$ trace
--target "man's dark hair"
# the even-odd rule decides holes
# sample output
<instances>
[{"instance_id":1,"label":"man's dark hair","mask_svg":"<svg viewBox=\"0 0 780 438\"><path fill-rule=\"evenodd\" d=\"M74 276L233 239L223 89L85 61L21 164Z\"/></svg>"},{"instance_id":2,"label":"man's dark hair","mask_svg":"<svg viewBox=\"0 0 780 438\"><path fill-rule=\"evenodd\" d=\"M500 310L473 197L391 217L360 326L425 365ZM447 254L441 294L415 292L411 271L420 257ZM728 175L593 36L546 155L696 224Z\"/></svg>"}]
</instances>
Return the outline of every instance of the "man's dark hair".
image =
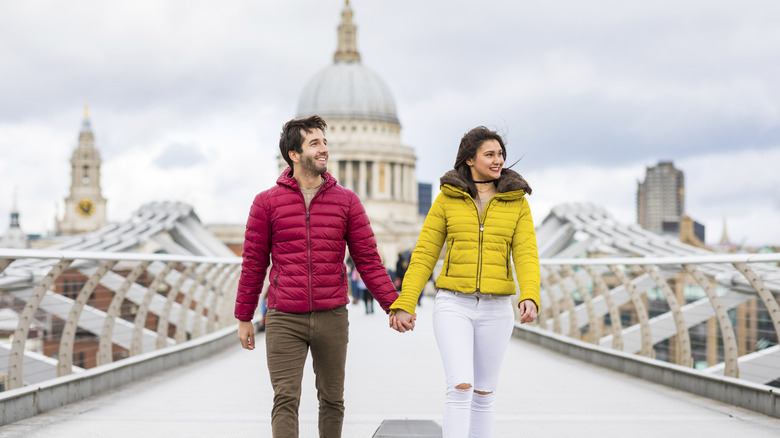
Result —
<instances>
[{"instance_id":1,"label":"man's dark hair","mask_svg":"<svg viewBox=\"0 0 780 438\"><path fill-rule=\"evenodd\" d=\"M324 133L327 127L325 122L318 114L311 117L291 120L284 124L281 134L279 145L281 156L293 170L293 163L289 155L290 150L298 153L302 153L302 144L304 140L304 136L301 132L311 133L314 129L319 129Z\"/></svg>"}]
</instances>

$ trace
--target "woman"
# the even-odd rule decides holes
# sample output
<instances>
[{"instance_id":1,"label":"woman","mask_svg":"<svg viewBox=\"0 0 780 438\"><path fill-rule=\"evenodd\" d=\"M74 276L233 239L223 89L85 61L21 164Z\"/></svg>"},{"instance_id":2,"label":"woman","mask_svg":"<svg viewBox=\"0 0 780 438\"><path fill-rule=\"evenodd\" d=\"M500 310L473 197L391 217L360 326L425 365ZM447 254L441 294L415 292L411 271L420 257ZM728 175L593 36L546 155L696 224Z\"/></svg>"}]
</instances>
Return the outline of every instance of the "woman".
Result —
<instances>
[{"instance_id":1,"label":"woman","mask_svg":"<svg viewBox=\"0 0 780 438\"><path fill-rule=\"evenodd\" d=\"M447 247L442 270L436 282L437 291L433 313L434 332L443 362L447 383L443 428L443 437L491 437L493 432L495 392L502 360L513 329L514 315L511 303L516 287L511 267L513 261L520 291L519 304L521 323L535 321L539 307L539 289L540 273L534 225L525 195L532 193L528 183L517 173L503 167L506 156L505 144L500 135L484 127L477 127L465 134L461 141L454 168L441 177L441 190L426 219L403 282L401 294L390 308L395 310L390 319L391 326L401 331L414 326L415 306L446 241Z\"/></svg>"}]
</instances>

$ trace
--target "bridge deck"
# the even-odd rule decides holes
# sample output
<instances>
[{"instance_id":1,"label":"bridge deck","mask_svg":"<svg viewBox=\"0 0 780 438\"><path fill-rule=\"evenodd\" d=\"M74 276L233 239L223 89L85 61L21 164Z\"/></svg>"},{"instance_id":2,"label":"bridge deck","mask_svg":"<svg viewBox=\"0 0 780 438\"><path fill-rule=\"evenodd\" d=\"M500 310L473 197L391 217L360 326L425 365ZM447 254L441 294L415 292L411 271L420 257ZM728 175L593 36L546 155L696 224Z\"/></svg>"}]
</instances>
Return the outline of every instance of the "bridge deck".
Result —
<instances>
[{"instance_id":1,"label":"bridge deck","mask_svg":"<svg viewBox=\"0 0 780 438\"><path fill-rule=\"evenodd\" d=\"M496 437L616 437L701 436L705 432L708 437L776 437L780 432L780 420L723 404L590 365L516 339L510 343L497 394ZM7 437L191 437L270 437L270 416L272 394L266 370L263 337L259 335L258 349L252 352L241 350L239 344L219 355L156 375L106 395L94 398L0 428L0 436ZM399 334L386 328L386 318L381 311L367 316L360 305L350 305L351 335L347 372L344 437L370 438L384 419L409 419L441 421L444 390L444 377L431 326L432 301L427 300L419 310L418 327L412 334ZM311 369L307 364L301 407L301 438L317 437L317 405Z\"/></svg>"}]
</instances>

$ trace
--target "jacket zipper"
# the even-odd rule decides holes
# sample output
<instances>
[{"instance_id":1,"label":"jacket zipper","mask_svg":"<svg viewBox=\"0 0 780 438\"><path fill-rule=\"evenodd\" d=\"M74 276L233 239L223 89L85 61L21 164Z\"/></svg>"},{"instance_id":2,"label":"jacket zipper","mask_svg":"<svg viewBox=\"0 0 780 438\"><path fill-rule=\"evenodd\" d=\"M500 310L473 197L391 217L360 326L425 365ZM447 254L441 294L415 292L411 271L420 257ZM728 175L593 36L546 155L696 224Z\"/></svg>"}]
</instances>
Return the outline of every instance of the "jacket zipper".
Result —
<instances>
[{"instance_id":1,"label":"jacket zipper","mask_svg":"<svg viewBox=\"0 0 780 438\"><path fill-rule=\"evenodd\" d=\"M478 251L477 273L477 277L476 292L481 292L481 286L482 260L482 252L484 232L484 226L485 220L487 216L487 211L490 206L492 199L492 197L485 206L481 216L478 216L479 228ZM474 204L478 214L479 215L479 210L477 206L475 200Z\"/></svg>"},{"instance_id":2,"label":"jacket zipper","mask_svg":"<svg viewBox=\"0 0 780 438\"><path fill-rule=\"evenodd\" d=\"M476 287L475 292L480 292L480 286L481 282L480 278L481 272L481 263L482 241L482 233L484 228L481 215L480 214L479 207L477 206L476 199L472 198L473 203L477 214L479 227L478 240L478 258L477 262L476 283Z\"/></svg>"},{"instance_id":3,"label":"jacket zipper","mask_svg":"<svg viewBox=\"0 0 780 438\"><path fill-rule=\"evenodd\" d=\"M309 312L313 311L313 299L312 276L312 260L310 226L310 211L312 206L320 191L316 193L310 202L308 207L306 206L304 197L302 192L299 191L306 211L306 241L307 253L308 275L308 288L309 308Z\"/></svg>"},{"instance_id":4,"label":"jacket zipper","mask_svg":"<svg viewBox=\"0 0 780 438\"><path fill-rule=\"evenodd\" d=\"M479 227L478 252L477 273L477 277L476 292L480 292L481 286L482 257L483 235L484 228L484 224L480 218Z\"/></svg>"},{"instance_id":5,"label":"jacket zipper","mask_svg":"<svg viewBox=\"0 0 780 438\"><path fill-rule=\"evenodd\" d=\"M312 311L313 307L312 271L311 247L310 224L310 210L315 200L319 195L322 190L322 188L316 193L310 202L307 208L303 194L298 186L298 192L304 205L306 216L306 238L308 273L308 289L309 307L309 311ZM322 184L325 184L324 180Z\"/></svg>"},{"instance_id":6,"label":"jacket zipper","mask_svg":"<svg viewBox=\"0 0 780 438\"><path fill-rule=\"evenodd\" d=\"M311 248L310 225L310 217L309 208L307 208L306 215L306 240L307 252L308 274L308 285L309 307L310 313L313 309L313 302L312 279L312 271Z\"/></svg>"}]
</instances>

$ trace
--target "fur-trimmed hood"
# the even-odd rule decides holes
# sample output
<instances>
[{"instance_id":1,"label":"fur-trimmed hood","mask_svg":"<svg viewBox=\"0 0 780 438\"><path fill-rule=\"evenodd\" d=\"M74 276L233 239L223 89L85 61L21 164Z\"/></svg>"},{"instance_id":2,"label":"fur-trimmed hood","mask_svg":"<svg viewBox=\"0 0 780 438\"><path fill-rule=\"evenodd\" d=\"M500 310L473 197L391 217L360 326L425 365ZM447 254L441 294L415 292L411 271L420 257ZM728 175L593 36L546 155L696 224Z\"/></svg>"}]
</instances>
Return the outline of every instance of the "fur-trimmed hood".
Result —
<instances>
[{"instance_id":1,"label":"fur-trimmed hood","mask_svg":"<svg viewBox=\"0 0 780 438\"><path fill-rule=\"evenodd\" d=\"M501 176L498 180L497 187L497 193L503 193L521 190L526 194L531 194L532 190L526 180L518 173L510 169L505 168L501 170ZM440 185L449 184L459 188L468 193L468 186L459 173L454 168L443 175L440 179Z\"/></svg>"}]
</instances>

